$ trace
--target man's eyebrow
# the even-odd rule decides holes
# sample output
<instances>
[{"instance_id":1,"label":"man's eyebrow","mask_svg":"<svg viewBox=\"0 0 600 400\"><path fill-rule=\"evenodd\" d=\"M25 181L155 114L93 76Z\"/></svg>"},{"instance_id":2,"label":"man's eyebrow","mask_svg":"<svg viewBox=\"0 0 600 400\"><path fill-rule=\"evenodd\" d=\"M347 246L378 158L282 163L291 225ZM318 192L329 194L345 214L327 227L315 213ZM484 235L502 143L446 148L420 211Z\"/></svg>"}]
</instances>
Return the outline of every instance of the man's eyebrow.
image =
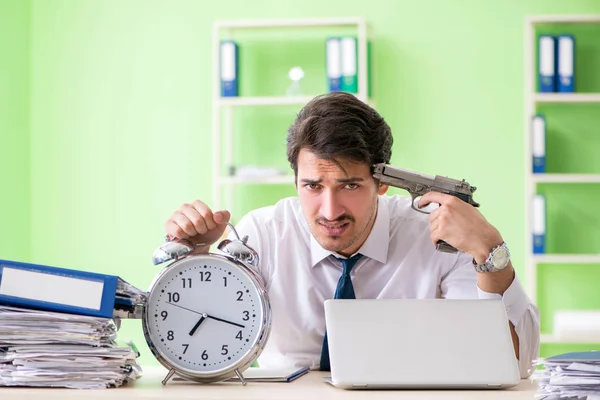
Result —
<instances>
[{"instance_id":1,"label":"man's eyebrow","mask_svg":"<svg viewBox=\"0 0 600 400\"><path fill-rule=\"evenodd\" d=\"M365 179L361 177L349 177L347 178L342 178L336 179L337 182L344 183L351 183L364 181Z\"/></svg>"},{"instance_id":2,"label":"man's eyebrow","mask_svg":"<svg viewBox=\"0 0 600 400\"><path fill-rule=\"evenodd\" d=\"M349 177L347 178L339 178L335 181L339 183L343 183L347 184L348 183L361 182L365 180L363 177ZM306 184L318 184L322 182L322 178L316 179L301 178L299 182Z\"/></svg>"},{"instance_id":3,"label":"man's eyebrow","mask_svg":"<svg viewBox=\"0 0 600 400\"><path fill-rule=\"evenodd\" d=\"M304 178L300 180L302 183L309 184L317 184L322 182L322 179L312 179Z\"/></svg>"}]
</instances>

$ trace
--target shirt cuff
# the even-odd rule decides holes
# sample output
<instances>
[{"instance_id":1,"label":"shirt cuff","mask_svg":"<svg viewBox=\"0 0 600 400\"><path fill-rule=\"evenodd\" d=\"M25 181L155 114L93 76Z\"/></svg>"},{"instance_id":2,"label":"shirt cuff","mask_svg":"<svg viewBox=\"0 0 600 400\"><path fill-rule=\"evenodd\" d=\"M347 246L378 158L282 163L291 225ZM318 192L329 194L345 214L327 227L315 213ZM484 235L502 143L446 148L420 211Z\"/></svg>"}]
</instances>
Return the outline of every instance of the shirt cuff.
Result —
<instances>
[{"instance_id":1,"label":"shirt cuff","mask_svg":"<svg viewBox=\"0 0 600 400\"><path fill-rule=\"evenodd\" d=\"M513 323L516 326L523 317L529 307L530 301L518 278L515 273L514 280L502 295L495 293L486 292L477 287L479 299L502 299L506 309L509 321Z\"/></svg>"}]
</instances>

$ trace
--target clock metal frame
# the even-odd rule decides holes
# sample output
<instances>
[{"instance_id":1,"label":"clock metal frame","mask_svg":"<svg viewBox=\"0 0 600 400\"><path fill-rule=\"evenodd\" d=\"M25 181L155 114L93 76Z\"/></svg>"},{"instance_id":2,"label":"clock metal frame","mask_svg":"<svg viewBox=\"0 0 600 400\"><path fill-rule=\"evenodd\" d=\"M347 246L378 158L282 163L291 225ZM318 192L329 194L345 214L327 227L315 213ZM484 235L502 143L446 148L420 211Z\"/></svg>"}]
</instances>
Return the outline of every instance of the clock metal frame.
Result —
<instances>
[{"instance_id":1,"label":"clock metal frame","mask_svg":"<svg viewBox=\"0 0 600 400\"><path fill-rule=\"evenodd\" d=\"M267 292L261 276L249 265L231 256L209 253L179 258L168 265L153 279L149 291L148 298L167 272L179 266L183 260L197 259L199 262L203 262L218 259L231 264L248 277L257 290L263 312L259 330L257 338L244 357L227 367L210 372L200 372L181 367L160 352L150 336L149 326L150 316L148 301L144 304L142 320L143 331L147 343L152 353L162 366L166 367L169 371L162 383L165 386L169 379L175 374L185 379L203 383L212 383L226 380L235 376L239 378L243 385L247 384L242 374L261 354L269 337L272 323L272 314Z\"/></svg>"}]
</instances>

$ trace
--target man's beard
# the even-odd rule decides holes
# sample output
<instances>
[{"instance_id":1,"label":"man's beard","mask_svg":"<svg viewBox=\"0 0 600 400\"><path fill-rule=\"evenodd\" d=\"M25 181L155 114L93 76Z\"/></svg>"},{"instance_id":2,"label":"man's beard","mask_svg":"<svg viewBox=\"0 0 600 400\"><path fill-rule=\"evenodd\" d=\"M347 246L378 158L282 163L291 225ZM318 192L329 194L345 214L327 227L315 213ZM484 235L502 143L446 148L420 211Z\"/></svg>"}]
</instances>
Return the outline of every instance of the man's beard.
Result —
<instances>
[{"instance_id":1,"label":"man's beard","mask_svg":"<svg viewBox=\"0 0 600 400\"><path fill-rule=\"evenodd\" d=\"M319 244L325 249L329 251L339 253L355 244L363 235L365 231L369 227L376 214L377 207L374 207L364 227L356 234L343 243L336 241L342 237L340 236L326 236L329 241L335 241L332 243L322 243L317 235L313 235ZM348 214L342 214L342 215L333 220L329 220L323 217L319 217L315 219L315 229L319 229L322 224L334 224L338 225L342 223L355 223L356 221L354 217Z\"/></svg>"}]
</instances>

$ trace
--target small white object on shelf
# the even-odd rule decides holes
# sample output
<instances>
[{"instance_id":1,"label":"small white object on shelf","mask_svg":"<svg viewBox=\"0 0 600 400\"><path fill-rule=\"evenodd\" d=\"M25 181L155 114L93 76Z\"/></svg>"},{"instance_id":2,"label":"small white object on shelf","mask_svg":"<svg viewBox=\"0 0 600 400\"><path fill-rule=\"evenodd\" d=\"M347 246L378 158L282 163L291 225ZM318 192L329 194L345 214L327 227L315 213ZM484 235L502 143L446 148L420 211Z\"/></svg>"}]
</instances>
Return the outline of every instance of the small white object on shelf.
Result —
<instances>
[{"instance_id":1,"label":"small white object on shelf","mask_svg":"<svg viewBox=\"0 0 600 400\"><path fill-rule=\"evenodd\" d=\"M286 96L302 96L302 91L300 86L300 82L304 76L304 71L300 66L296 66L291 68L288 72L288 77L291 82L286 92Z\"/></svg>"},{"instance_id":2,"label":"small white object on shelf","mask_svg":"<svg viewBox=\"0 0 600 400\"><path fill-rule=\"evenodd\" d=\"M559 310L554 313L553 318L553 334L556 338L561 339L568 338L572 340L581 339L588 340L594 337L596 341L600 342L600 310Z\"/></svg>"}]
</instances>

